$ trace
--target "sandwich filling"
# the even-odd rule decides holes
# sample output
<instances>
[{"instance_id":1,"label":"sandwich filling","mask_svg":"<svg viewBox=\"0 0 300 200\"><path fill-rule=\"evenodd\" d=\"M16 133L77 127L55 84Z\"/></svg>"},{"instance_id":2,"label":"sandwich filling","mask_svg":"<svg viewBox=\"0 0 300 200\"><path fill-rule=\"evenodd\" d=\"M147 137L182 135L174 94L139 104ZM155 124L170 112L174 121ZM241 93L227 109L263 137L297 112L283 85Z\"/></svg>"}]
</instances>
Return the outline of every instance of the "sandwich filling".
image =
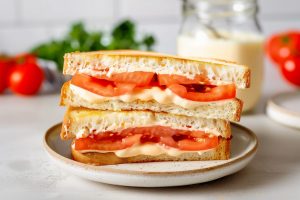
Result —
<instances>
[{"instance_id":1,"label":"sandwich filling","mask_svg":"<svg viewBox=\"0 0 300 200\"><path fill-rule=\"evenodd\" d=\"M149 101L154 100L159 103L162 104L174 104L178 106L182 107L186 109L193 109L205 104L205 102L193 101L186 99L183 98L175 94L170 90L167 88L168 89L163 89L159 87L154 87L142 89L138 89L133 92L129 94L124 94L119 96L109 97L104 96L91 92L88 90L82 88L75 85L70 84L70 90L75 94L88 102L93 103L100 103L113 100L119 100L123 102L129 103L137 100L144 101ZM219 100L218 103L226 104L226 103L231 100Z\"/></svg>"},{"instance_id":2,"label":"sandwich filling","mask_svg":"<svg viewBox=\"0 0 300 200\"><path fill-rule=\"evenodd\" d=\"M74 143L73 148L81 153L94 152L104 153L111 152L115 153L118 157L128 157L140 155L150 155L154 156L162 154L166 154L173 156L188 152L197 152L200 154L206 151L212 150L218 146L221 137L201 131L194 131L174 129L170 127L160 126L154 126L150 127L141 127L129 128L116 132L112 131L87 133L81 135L81 138L76 138Z\"/></svg>"},{"instance_id":3,"label":"sandwich filling","mask_svg":"<svg viewBox=\"0 0 300 200\"><path fill-rule=\"evenodd\" d=\"M109 77L107 76L93 77L83 74L77 74L72 77L70 86L71 90L82 97L93 102L100 102L112 100L120 100L126 102L130 102L136 100L140 100L145 101L154 100L162 104L169 104L173 103L185 108L194 108L205 102L224 101L235 98L236 94L236 89L233 84L216 86L210 85L206 79L199 76L192 80L178 75L168 75L156 74L149 72L132 72L126 73L114 74Z\"/></svg>"}]
</instances>

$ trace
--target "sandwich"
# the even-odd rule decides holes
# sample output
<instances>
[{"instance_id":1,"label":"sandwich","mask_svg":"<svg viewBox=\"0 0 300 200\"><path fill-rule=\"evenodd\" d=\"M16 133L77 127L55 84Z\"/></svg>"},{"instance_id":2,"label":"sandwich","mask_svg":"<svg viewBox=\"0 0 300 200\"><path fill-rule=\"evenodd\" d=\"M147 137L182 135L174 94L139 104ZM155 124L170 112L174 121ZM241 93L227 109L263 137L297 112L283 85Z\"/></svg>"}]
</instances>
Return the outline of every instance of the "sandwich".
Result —
<instances>
[{"instance_id":1,"label":"sandwich","mask_svg":"<svg viewBox=\"0 0 300 200\"><path fill-rule=\"evenodd\" d=\"M68 107L64 119L61 134L62 140L73 139L71 147L73 158L80 162L97 165L162 161L180 161L229 159L230 153L230 142L231 138L230 121L239 121L242 108L242 102L236 98L236 89L243 89L249 87L250 81L250 70L245 66L220 60L179 57L150 52L121 50L117 51L104 51L67 53L64 57L64 74L71 75L72 79L63 85L61 93L61 105Z\"/></svg>"}]
</instances>

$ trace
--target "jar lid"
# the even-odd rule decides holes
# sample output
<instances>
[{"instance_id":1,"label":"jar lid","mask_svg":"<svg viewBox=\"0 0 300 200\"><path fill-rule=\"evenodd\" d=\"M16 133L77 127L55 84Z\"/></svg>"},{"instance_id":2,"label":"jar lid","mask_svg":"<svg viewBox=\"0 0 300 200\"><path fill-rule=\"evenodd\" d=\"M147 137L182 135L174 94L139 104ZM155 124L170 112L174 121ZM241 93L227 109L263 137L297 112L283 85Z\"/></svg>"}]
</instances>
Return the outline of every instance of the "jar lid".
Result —
<instances>
[{"instance_id":1,"label":"jar lid","mask_svg":"<svg viewBox=\"0 0 300 200\"><path fill-rule=\"evenodd\" d=\"M300 129L300 91L296 91L292 92L289 92L281 93L273 97L268 101L266 109L266 112L269 117L275 121L288 126Z\"/></svg>"}]
</instances>

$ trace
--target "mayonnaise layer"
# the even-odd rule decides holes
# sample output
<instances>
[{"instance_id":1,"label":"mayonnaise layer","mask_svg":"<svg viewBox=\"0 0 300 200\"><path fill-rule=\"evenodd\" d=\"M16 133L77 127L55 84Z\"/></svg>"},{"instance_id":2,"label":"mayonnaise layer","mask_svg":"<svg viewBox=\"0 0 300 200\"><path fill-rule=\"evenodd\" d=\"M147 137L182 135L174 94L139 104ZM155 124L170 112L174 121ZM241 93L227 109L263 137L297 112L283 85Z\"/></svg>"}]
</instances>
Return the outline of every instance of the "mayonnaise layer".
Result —
<instances>
[{"instance_id":1,"label":"mayonnaise layer","mask_svg":"<svg viewBox=\"0 0 300 200\"><path fill-rule=\"evenodd\" d=\"M159 103L162 104L174 104L187 109L193 109L207 103L208 102L201 102L193 101L182 98L179 96L175 94L170 90L168 89L164 89L164 90L158 87L154 87L147 89L139 89L131 93L113 97L107 97L96 94L84 89L74 85L70 84L70 88L73 92L73 93L87 101L91 103L100 103L105 101L114 100L120 100L124 102L131 102L136 100L147 101L154 100ZM219 103L227 103L225 102L229 100L220 100Z\"/></svg>"},{"instance_id":2,"label":"mayonnaise layer","mask_svg":"<svg viewBox=\"0 0 300 200\"><path fill-rule=\"evenodd\" d=\"M85 153L91 152L100 153L115 153L116 156L121 157L131 157L140 155L157 156L162 154L166 154L170 156L179 156L184 153L198 153L199 155L203 154L203 153L211 150L212 149L207 150L197 151L183 151L175 148L167 147L164 146L159 144L149 143L151 144L138 144L128 148L120 150L111 151L91 150L82 150L78 152ZM74 144L73 147L74 149Z\"/></svg>"}]
</instances>

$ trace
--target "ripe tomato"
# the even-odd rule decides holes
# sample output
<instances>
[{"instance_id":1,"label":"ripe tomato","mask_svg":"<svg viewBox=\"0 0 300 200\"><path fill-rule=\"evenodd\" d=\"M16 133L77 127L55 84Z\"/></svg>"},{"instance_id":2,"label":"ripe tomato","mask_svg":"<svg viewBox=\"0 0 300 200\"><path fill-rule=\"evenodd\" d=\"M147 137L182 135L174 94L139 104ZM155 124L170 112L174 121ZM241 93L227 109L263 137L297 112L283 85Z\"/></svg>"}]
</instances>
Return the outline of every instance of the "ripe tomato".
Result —
<instances>
[{"instance_id":1,"label":"ripe tomato","mask_svg":"<svg viewBox=\"0 0 300 200\"><path fill-rule=\"evenodd\" d=\"M114 83L114 82L102 79L95 78L84 74L77 74L72 77L71 82L72 84L87 90L93 93L108 97L118 96L126 93L130 93L136 86L135 84L127 83Z\"/></svg>"},{"instance_id":2,"label":"ripe tomato","mask_svg":"<svg viewBox=\"0 0 300 200\"><path fill-rule=\"evenodd\" d=\"M151 127L145 127L129 128L117 133L111 132L107 132L96 134L91 134L87 137L78 139L75 140L75 150L101 150L110 151L124 149L130 147L135 144L154 143L158 143L162 145L167 147L178 148L182 150L203 150L213 148L218 145L218 136L211 136L201 131L195 131L179 130L168 127L156 126Z\"/></svg>"},{"instance_id":3,"label":"ripe tomato","mask_svg":"<svg viewBox=\"0 0 300 200\"><path fill-rule=\"evenodd\" d=\"M94 137L80 138L75 140L75 149L78 150L87 150L91 149L94 150L111 151L124 149L130 147L134 144L139 142L141 135L132 135L134 136L129 136L118 140L108 139L103 139L101 140L93 138Z\"/></svg>"},{"instance_id":4,"label":"ripe tomato","mask_svg":"<svg viewBox=\"0 0 300 200\"><path fill-rule=\"evenodd\" d=\"M178 148L178 144L177 143L173 138L174 137L168 136L164 136L166 137L161 137L160 139L160 143L168 147L177 148Z\"/></svg>"},{"instance_id":5,"label":"ripe tomato","mask_svg":"<svg viewBox=\"0 0 300 200\"><path fill-rule=\"evenodd\" d=\"M198 75L193 79L189 79L183 76L179 75L160 74L159 74L158 75L158 79L159 85L164 85L181 84L194 84L205 83L209 83L209 82L206 77L199 75Z\"/></svg>"},{"instance_id":6,"label":"ripe tomato","mask_svg":"<svg viewBox=\"0 0 300 200\"><path fill-rule=\"evenodd\" d=\"M273 62L278 63L278 64L282 62L288 58L292 56L300 56L300 32L293 31L289 31L289 32L282 33L274 35L267 41L266 45L266 49L267 53Z\"/></svg>"},{"instance_id":7,"label":"ripe tomato","mask_svg":"<svg viewBox=\"0 0 300 200\"><path fill-rule=\"evenodd\" d=\"M41 86L44 79L44 75L42 70L37 64L33 63L22 63L24 64L19 64L13 67L9 79L9 84L10 88L14 93L24 95L31 95L36 94L39 90Z\"/></svg>"},{"instance_id":8,"label":"ripe tomato","mask_svg":"<svg viewBox=\"0 0 300 200\"><path fill-rule=\"evenodd\" d=\"M190 151L194 151L205 150L215 148L218 144L218 137L211 137L213 138L206 137L208 138L203 138L191 140L192 139L186 139L178 141L178 148L181 150Z\"/></svg>"},{"instance_id":9,"label":"ripe tomato","mask_svg":"<svg viewBox=\"0 0 300 200\"><path fill-rule=\"evenodd\" d=\"M137 85L135 86L140 86L140 87L149 85L154 75L154 73L150 72L127 72L125 73L121 73L113 74L109 77L105 75L99 76L98 76L95 78L103 79L119 83L131 83Z\"/></svg>"},{"instance_id":10,"label":"ripe tomato","mask_svg":"<svg viewBox=\"0 0 300 200\"><path fill-rule=\"evenodd\" d=\"M169 89L176 94L181 97L187 99L194 101L206 102L207 101L214 101L228 99L235 98L236 94L236 90L234 85L223 85L205 89L204 90L200 88L199 90L196 88L192 88L192 92L188 91L188 89L191 90L191 88L186 88L188 87L178 84L173 84L168 86Z\"/></svg>"},{"instance_id":11,"label":"ripe tomato","mask_svg":"<svg viewBox=\"0 0 300 200\"><path fill-rule=\"evenodd\" d=\"M12 65L11 60L7 59L2 59L4 60L0 60L0 95L8 86L8 79Z\"/></svg>"},{"instance_id":12,"label":"ripe tomato","mask_svg":"<svg viewBox=\"0 0 300 200\"><path fill-rule=\"evenodd\" d=\"M294 58L290 58L280 64L280 67L282 74L287 81L294 85L299 87L300 85L300 57L292 57Z\"/></svg>"},{"instance_id":13,"label":"ripe tomato","mask_svg":"<svg viewBox=\"0 0 300 200\"><path fill-rule=\"evenodd\" d=\"M19 54L14 57L15 64L16 63L18 64L23 63L37 63L37 60L35 55L28 53L21 53L23 54Z\"/></svg>"}]
</instances>

